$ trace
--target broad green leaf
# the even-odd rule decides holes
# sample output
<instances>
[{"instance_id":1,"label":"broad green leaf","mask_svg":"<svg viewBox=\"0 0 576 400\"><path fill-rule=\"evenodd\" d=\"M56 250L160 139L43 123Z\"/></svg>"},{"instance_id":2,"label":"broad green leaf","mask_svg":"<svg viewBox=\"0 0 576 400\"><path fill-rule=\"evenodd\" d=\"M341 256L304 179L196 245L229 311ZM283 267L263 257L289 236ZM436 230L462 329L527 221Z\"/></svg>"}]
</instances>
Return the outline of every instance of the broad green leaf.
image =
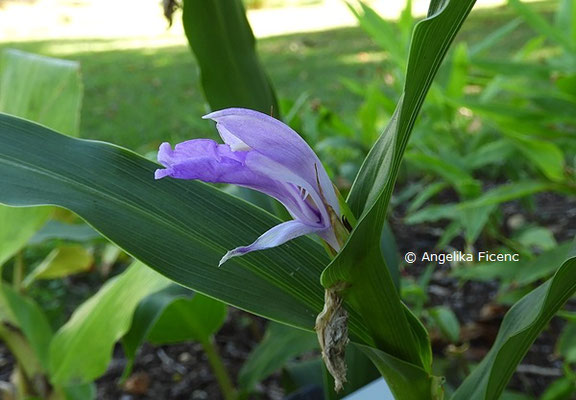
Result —
<instances>
[{"instance_id":1,"label":"broad green leaf","mask_svg":"<svg viewBox=\"0 0 576 400\"><path fill-rule=\"evenodd\" d=\"M5 112L35 121L70 135L77 136L79 124L82 89L78 63L64 60L39 56L15 50L4 50L0 72L0 112ZM49 218L52 210L46 207L31 209L16 209L0 206L0 266L15 254Z\"/></svg>"},{"instance_id":2,"label":"broad green leaf","mask_svg":"<svg viewBox=\"0 0 576 400\"><path fill-rule=\"evenodd\" d=\"M430 316L443 335L452 342L455 343L459 341L460 333L460 325L458 320L456 316L453 311L449 308L444 306L437 306L427 310Z\"/></svg>"},{"instance_id":3,"label":"broad green leaf","mask_svg":"<svg viewBox=\"0 0 576 400\"><path fill-rule=\"evenodd\" d=\"M82 98L82 87L80 73L80 66L78 62L46 57L17 50L9 49L4 51L2 61L0 83L0 111L6 113L22 117L40 123L53 129L71 136L78 136L79 132L81 102Z\"/></svg>"},{"instance_id":4,"label":"broad green leaf","mask_svg":"<svg viewBox=\"0 0 576 400\"><path fill-rule=\"evenodd\" d=\"M169 281L153 270L138 262L134 262L127 270L117 277L110 280L93 296L77 308L68 322L58 330L50 344L50 374L52 383L64 386L86 382L90 382L105 372L112 355L115 344L129 329L133 314L139 302L148 295L162 289L168 285Z\"/></svg>"},{"instance_id":5,"label":"broad green leaf","mask_svg":"<svg viewBox=\"0 0 576 400\"><path fill-rule=\"evenodd\" d=\"M250 392L256 384L266 378L271 374L282 367L289 361L305 352L313 350L318 348L318 342L315 334L272 322L268 326L264 337L257 347L253 350L248 359L242 366L238 379L241 389Z\"/></svg>"},{"instance_id":6,"label":"broad green leaf","mask_svg":"<svg viewBox=\"0 0 576 400\"><path fill-rule=\"evenodd\" d=\"M323 387L324 385L323 369L325 369L321 357L318 358L295 362L290 362L285 366L282 377L286 393L288 395L301 388L316 386ZM324 400L328 400L325 394Z\"/></svg>"},{"instance_id":7,"label":"broad green leaf","mask_svg":"<svg viewBox=\"0 0 576 400\"><path fill-rule=\"evenodd\" d=\"M213 110L230 107L245 107L278 116L279 108L268 77L260 64L255 47L255 40L241 0L222 0L216 1L194 0L183 0L183 23L187 38L199 64L202 85L207 100Z\"/></svg>"},{"instance_id":8,"label":"broad green leaf","mask_svg":"<svg viewBox=\"0 0 576 400\"><path fill-rule=\"evenodd\" d=\"M34 234L46 221L50 217L51 211L48 207L42 207L30 209L17 209L0 205L0 267L22 248L30 239Z\"/></svg>"},{"instance_id":9,"label":"broad green leaf","mask_svg":"<svg viewBox=\"0 0 576 400\"><path fill-rule=\"evenodd\" d=\"M93 241L101 237L99 234L87 224L71 224L60 222L55 220L51 220L46 223L28 242L29 245L36 245L51 240L59 240L75 242L84 242Z\"/></svg>"},{"instance_id":10,"label":"broad green leaf","mask_svg":"<svg viewBox=\"0 0 576 400\"><path fill-rule=\"evenodd\" d=\"M383 351L397 357L413 363L426 369L430 368L431 356L427 333L415 316L402 304L397 290L383 258L380 247L380 232L372 232L373 227L365 223L361 223L354 231L344 248L332 262L322 275L322 283L327 289L344 282L346 287L340 293L346 301L349 311L353 310L362 316L376 346Z\"/></svg>"},{"instance_id":11,"label":"broad green leaf","mask_svg":"<svg viewBox=\"0 0 576 400\"><path fill-rule=\"evenodd\" d=\"M54 279L82 272L87 270L93 265L93 256L87 249L79 245L63 245L52 250L48 256L26 277L23 283L25 287L31 285L35 280L44 279Z\"/></svg>"},{"instance_id":12,"label":"broad green leaf","mask_svg":"<svg viewBox=\"0 0 576 400\"><path fill-rule=\"evenodd\" d=\"M72 386L70 386L62 389L66 400L91 400L96 398L96 388L94 383L85 384Z\"/></svg>"},{"instance_id":13,"label":"broad green leaf","mask_svg":"<svg viewBox=\"0 0 576 400\"><path fill-rule=\"evenodd\" d=\"M170 285L164 289L150 295L142 300L134 313L130 329L122 339L125 357L127 358L127 364L123 374L123 378L129 376L132 370L133 363L138 349L146 340L150 332L160 317L168 306L177 299L190 296L194 293L178 285Z\"/></svg>"},{"instance_id":14,"label":"broad green leaf","mask_svg":"<svg viewBox=\"0 0 576 400\"><path fill-rule=\"evenodd\" d=\"M3 323L0 326L0 339L13 356L17 360L22 371L27 376L41 376L44 371L42 366L35 351L30 344L27 338L20 332L18 330L12 329L7 324ZM41 385L44 387L45 391L45 385Z\"/></svg>"},{"instance_id":15,"label":"broad green leaf","mask_svg":"<svg viewBox=\"0 0 576 400\"><path fill-rule=\"evenodd\" d=\"M42 310L32 299L25 297L4 283L0 283L0 312L2 323L9 323L20 329L25 337L27 342L37 358L44 371L48 370L49 356L48 352L53 333L47 318Z\"/></svg>"},{"instance_id":16,"label":"broad green leaf","mask_svg":"<svg viewBox=\"0 0 576 400\"><path fill-rule=\"evenodd\" d=\"M431 380L428 372L414 365L401 360L376 349L366 346L359 346L360 349L369 357L385 379L391 391L397 399L428 399L432 398L433 381Z\"/></svg>"},{"instance_id":17,"label":"broad green leaf","mask_svg":"<svg viewBox=\"0 0 576 400\"><path fill-rule=\"evenodd\" d=\"M526 248L531 249L535 248L539 251L543 251L550 250L554 248L558 245L553 233L550 229L539 226L531 226L521 231L515 239Z\"/></svg>"},{"instance_id":18,"label":"broad green leaf","mask_svg":"<svg viewBox=\"0 0 576 400\"><path fill-rule=\"evenodd\" d=\"M170 304L166 308L155 324L148 336L148 340L154 344L168 344L189 341L197 341L204 344L220 329L226 318L227 312L227 306L223 303L203 295L197 293L191 298L180 298L176 299Z\"/></svg>"},{"instance_id":19,"label":"broad green leaf","mask_svg":"<svg viewBox=\"0 0 576 400\"><path fill-rule=\"evenodd\" d=\"M552 278L524 297L510 309L505 316L494 344L487 355L465 380L451 398L455 400L464 399L469 400L498 398L506 386L517 365L522 359L536 338L552 317L574 293L576 289L576 254L574 247L572 252L560 267Z\"/></svg>"},{"instance_id":20,"label":"broad green leaf","mask_svg":"<svg viewBox=\"0 0 576 400\"><path fill-rule=\"evenodd\" d=\"M29 122L0 114L0 202L17 206L53 204L70 209L85 219L97 230L131 255L180 284L243 309L289 324L312 330L317 316L323 306L323 290L318 278L329 259L320 245L308 238L300 238L280 247L235 258L219 269L218 262L227 250L251 242L280 220L245 202L202 183L170 179L154 180L154 171L157 165L127 150L107 144L70 138ZM365 336L357 317L353 315L356 335Z\"/></svg>"}]
</instances>

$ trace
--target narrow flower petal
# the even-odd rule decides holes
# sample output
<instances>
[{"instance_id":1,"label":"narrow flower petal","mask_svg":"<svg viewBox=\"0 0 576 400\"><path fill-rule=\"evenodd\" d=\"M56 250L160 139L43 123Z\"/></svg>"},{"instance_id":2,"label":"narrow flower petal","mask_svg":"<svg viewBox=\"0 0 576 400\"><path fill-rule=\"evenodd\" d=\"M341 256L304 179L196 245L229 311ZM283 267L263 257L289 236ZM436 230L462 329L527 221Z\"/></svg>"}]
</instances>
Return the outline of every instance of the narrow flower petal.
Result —
<instances>
[{"instance_id":1,"label":"narrow flower petal","mask_svg":"<svg viewBox=\"0 0 576 400\"><path fill-rule=\"evenodd\" d=\"M327 203L339 214L339 208L338 201L331 182L319 159L306 142L292 129L277 119L256 111L236 108L230 108L211 113L203 117L216 121L218 130L225 143L237 146L239 142L276 162L303 179L318 192L322 191Z\"/></svg>"},{"instance_id":2,"label":"narrow flower petal","mask_svg":"<svg viewBox=\"0 0 576 400\"><path fill-rule=\"evenodd\" d=\"M278 246L297 237L316 232L322 229L316 226L311 226L296 220L292 220L275 226L260 236L255 242L248 246L239 247L233 250L227 252L225 256L220 260L219 265L220 266L232 257L240 256L253 251L266 249Z\"/></svg>"}]
</instances>

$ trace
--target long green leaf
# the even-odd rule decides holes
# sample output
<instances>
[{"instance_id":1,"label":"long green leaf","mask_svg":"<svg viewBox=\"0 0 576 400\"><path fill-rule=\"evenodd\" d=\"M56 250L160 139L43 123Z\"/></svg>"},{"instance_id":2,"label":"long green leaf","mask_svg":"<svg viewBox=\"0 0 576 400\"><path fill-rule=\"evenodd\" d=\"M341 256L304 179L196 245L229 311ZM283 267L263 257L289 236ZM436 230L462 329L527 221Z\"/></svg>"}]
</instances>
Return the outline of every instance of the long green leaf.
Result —
<instances>
[{"instance_id":1,"label":"long green leaf","mask_svg":"<svg viewBox=\"0 0 576 400\"><path fill-rule=\"evenodd\" d=\"M53 383L65 386L73 384L90 382L105 372L112 355L115 343L128 331L133 314L140 300L151 293L161 290L169 284L168 280L151 269L139 262L135 262L121 275L107 282L97 293L78 308L67 323L58 330L50 344L50 365L51 379Z\"/></svg>"},{"instance_id":2,"label":"long green leaf","mask_svg":"<svg viewBox=\"0 0 576 400\"><path fill-rule=\"evenodd\" d=\"M196 341L203 344L208 342L212 336L220 329L226 318L227 312L227 306L223 303L197 293L192 298L180 298L175 300L165 309L163 313L157 321L149 334L148 339L152 344L167 344L188 341Z\"/></svg>"},{"instance_id":3,"label":"long green leaf","mask_svg":"<svg viewBox=\"0 0 576 400\"><path fill-rule=\"evenodd\" d=\"M505 388L517 365L522 359L538 335L554 315L576 290L576 246L553 277L523 298L512 307L505 316L495 342L488 354L466 379L454 394L453 400L467 400L494 399L498 398Z\"/></svg>"},{"instance_id":4,"label":"long green leaf","mask_svg":"<svg viewBox=\"0 0 576 400\"><path fill-rule=\"evenodd\" d=\"M74 136L78 136L82 89L79 64L75 62L40 56L10 49L3 52L0 80L0 111L36 121L64 133ZM23 209L17 210L0 206L0 266L21 249L50 216L51 212L50 208Z\"/></svg>"},{"instance_id":5,"label":"long green leaf","mask_svg":"<svg viewBox=\"0 0 576 400\"><path fill-rule=\"evenodd\" d=\"M316 335L308 332L271 322L268 326L264 337L241 368L238 379L241 389L250 392L258 382L266 378L275 371L281 368L289 361L307 351L313 350L319 347Z\"/></svg>"},{"instance_id":6,"label":"long green leaf","mask_svg":"<svg viewBox=\"0 0 576 400\"><path fill-rule=\"evenodd\" d=\"M433 381L426 371L414 365L401 360L376 349L366 346L358 346L372 361L385 379L390 389L397 399L420 400L432 398Z\"/></svg>"},{"instance_id":7,"label":"long green leaf","mask_svg":"<svg viewBox=\"0 0 576 400\"><path fill-rule=\"evenodd\" d=\"M4 50L2 61L2 73L0 79L0 111L6 113L23 117L43 124L53 129L71 136L78 136L79 132L81 102L82 98L82 86L80 72L80 66L78 62L42 56L12 49Z\"/></svg>"},{"instance_id":8,"label":"long green leaf","mask_svg":"<svg viewBox=\"0 0 576 400\"><path fill-rule=\"evenodd\" d=\"M283 246L233 259L221 268L217 267L219 260L227 250L252 241L265 231L278 223L278 219L252 205L199 182L166 179L154 181L154 172L157 165L127 150L107 144L69 138L32 123L9 116L0 115L0 202L15 206L53 204L70 209L81 216L105 236L142 262L182 285L260 315L312 331L317 313L323 308L323 289L319 282L321 272L329 260L320 245L308 238L297 239ZM356 337L367 337L358 319L353 316L352 331Z\"/></svg>"},{"instance_id":9,"label":"long green leaf","mask_svg":"<svg viewBox=\"0 0 576 400\"><path fill-rule=\"evenodd\" d=\"M36 231L44 224L51 214L51 210L45 207L30 209L16 209L0 205L0 267L22 248L33 236Z\"/></svg>"},{"instance_id":10,"label":"long green leaf","mask_svg":"<svg viewBox=\"0 0 576 400\"><path fill-rule=\"evenodd\" d=\"M49 353L48 355L49 346L53 333L46 316L40 307L31 299L23 296L5 283L0 283L0 312L2 323L9 323L21 330L35 354L44 370L48 370Z\"/></svg>"},{"instance_id":11,"label":"long green leaf","mask_svg":"<svg viewBox=\"0 0 576 400\"><path fill-rule=\"evenodd\" d=\"M183 24L190 45L199 63L202 84L205 96L212 109L219 109L229 107L243 107L258 110L267 114L271 112L277 117L279 111L275 95L268 78L259 61L255 47L255 40L241 0L220 0L216 1L196 0L183 0Z\"/></svg>"},{"instance_id":12,"label":"long green leaf","mask_svg":"<svg viewBox=\"0 0 576 400\"><path fill-rule=\"evenodd\" d=\"M411 45L403 95L398 104L395 114L364 162L351 190L348 200L351 209L356 216L365 215L374 203L379 202L381 208L386 208L402 157L403 152L419 111L438 68L455 36L474 4L476 0L463 0L459 1L438 1L431 3L430 16L416 25ZM386 193L378 202L382 192Z\"/></svg>"},{"instance_id":13,"label":"long green leaf","mask_svg":"<svg viewBox=\"0 0 576 400\"><path fill-rule=\"evenodd\" d=\"M348 200L352 212L359 217L359 222L345 246L323 273L322 284L327 288L346 285L342 293L349 311L353 310L362 316L376 346L390 357L398 359L409 365L426 372L418 375L422 382L414 382L412 386L430 387L431 350L427 332L414 315L402 304L380 250L380 236L386 216L387 208L407 141L427 92L451 42L474 4L474 0L465 1L433 2L430 9L430 16L416 26L411 46L404 93L388 126L368 155L353 185ZM390 368L380 368L396 397L408 396L408 388L399 382L410 379L401 375L403 371ZM429 398L432 394L428 391L427 396L422 398Z\"/></svg>"},{"instance_id":14,"label":"long green leaf","mask_svg":"<svg viewBox=\"0 0 576 400\"><path fill-rule=\"evenodd\" d=\"M143 344L158 320L168 306L178 298L187 297L194 293L177 285L171 285L164 289L148 296L141 301L134 313L130 329L122 339L122 343L127 361L123 376L126 377L130 375L138 348Z\"/></svg>"}]
</instances>

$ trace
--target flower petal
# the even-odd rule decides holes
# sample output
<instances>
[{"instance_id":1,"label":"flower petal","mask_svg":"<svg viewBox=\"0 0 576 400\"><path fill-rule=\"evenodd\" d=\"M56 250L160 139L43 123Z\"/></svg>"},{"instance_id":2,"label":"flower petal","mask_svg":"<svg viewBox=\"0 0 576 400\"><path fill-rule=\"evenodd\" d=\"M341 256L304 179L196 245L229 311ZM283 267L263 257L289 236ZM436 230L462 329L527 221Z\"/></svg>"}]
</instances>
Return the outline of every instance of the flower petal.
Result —
<instances>
[{"instance_id":1,"label":"flower petal","mask_svg":"<svg viewBox=\"0 0 576 400\"><path fill-rule=\"evenodd\" d=\"M316 226L311 226L296 220L292 220L275 226L260 236L255 242L248 246L242 246L227 252L225 256L220 260L219 265L220 266L232 257L240 256L253 251L266 249L278 246L297 237L312 233L317 232L323 229Z\"/></svg>"},{"instance_id":2,"label":"flower petal","mask_svg":"<svg viewBox=\"0 0 576 400\"><path fill-rule=\"evenodd\" d=\"M203 117L216 121L218 130L223 140L232 146L237 146L241 143L250 148L276 162L303 179L318 193L321 191L328 204L339 214L339 206L333 186L326 172L317 156L305 141L292 129L277 119L256 111L238 108L230 108L211 113Z\"/></svg>"},{"instance_id":3,"label":"flower petal","mask_svg":"<svg viewBox=\"0 0 576 400\"><path fill-rule=\"evenodd\" d=\"M294 218L300 219L309 225L319 224L323 218L301 197L297 187L284 182L273 179L246 164L246 160L252 156L251 151L232 151L228 145L222 145L208 139L196 139L177 144L173 150L169 143L163 143L159 149L158 159L166 168L157 170L155 174L156 180L168 176L180 179L196 179L212 183L226 183L238 185L257 190L275 198L285 206Z\"/></svg>"}]
</instances>

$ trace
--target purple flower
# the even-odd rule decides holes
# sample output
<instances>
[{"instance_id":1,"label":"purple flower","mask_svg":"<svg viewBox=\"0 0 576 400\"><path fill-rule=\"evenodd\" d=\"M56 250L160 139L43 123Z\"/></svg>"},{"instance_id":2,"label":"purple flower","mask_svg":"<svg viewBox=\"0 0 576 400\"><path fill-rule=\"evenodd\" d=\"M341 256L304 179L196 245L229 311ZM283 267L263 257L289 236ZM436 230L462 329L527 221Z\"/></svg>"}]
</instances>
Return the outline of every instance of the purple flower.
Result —
<instances>
[{"instance_id":1,"label":"purple flower","mask_svg":"<svg viewBox=\"0 0 576 400\"><path fill-rule=\"evenodd\" d=\"M260 236L254 243L228 251L220 261L220 265L230 258L254 251L278 246L294 238L315 232L337 252L341 247L333 228L333 223L339 220L340 212L338 200L333 186L318 157L302 138L288 126L265 114L251 110L238 108L230 108L208 114L203 118L215 120L218 131L225 144L220 144L210 139L196 139L177 144L173 150L168 142L160 146L158 160L166 169L158 169L155 174L156 180L168 176L180 179L197 179L205 182L234 184L262 192L276 199L284 205L294 219L277 225Z\"/></svg>"}]
</instances>

